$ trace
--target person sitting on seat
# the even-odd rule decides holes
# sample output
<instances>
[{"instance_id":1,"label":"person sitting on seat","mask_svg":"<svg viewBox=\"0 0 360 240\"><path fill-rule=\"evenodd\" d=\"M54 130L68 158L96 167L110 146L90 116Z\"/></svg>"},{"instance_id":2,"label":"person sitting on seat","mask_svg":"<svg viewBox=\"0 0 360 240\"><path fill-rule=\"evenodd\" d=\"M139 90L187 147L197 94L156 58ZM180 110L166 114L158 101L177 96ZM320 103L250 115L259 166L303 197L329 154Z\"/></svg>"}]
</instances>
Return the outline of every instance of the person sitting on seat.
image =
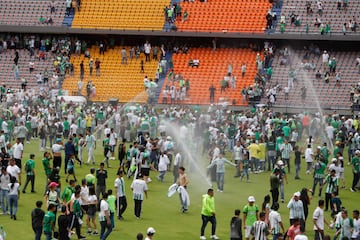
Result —
<instances>
[{"instance_id":1,"label":"person sitting on seat","mask_svg":"<svg viewBox=\"0 0 360 240\"><path fill-rule=\"evenodd\" d=\"M322 78L322 74L320 68L316 73L315 75L316 79L321 79Z\"/></svg>"},{"instance_id":2,"label":"person sitting on seat","mask_svg":"<svg viewBox=\"0 0 360 240\"><path fill-rule=\"evenodd\" d=\"M40 24L44 24L46 19L42 16L40 16L39 21Z\"/></svg>"}]
</instances>

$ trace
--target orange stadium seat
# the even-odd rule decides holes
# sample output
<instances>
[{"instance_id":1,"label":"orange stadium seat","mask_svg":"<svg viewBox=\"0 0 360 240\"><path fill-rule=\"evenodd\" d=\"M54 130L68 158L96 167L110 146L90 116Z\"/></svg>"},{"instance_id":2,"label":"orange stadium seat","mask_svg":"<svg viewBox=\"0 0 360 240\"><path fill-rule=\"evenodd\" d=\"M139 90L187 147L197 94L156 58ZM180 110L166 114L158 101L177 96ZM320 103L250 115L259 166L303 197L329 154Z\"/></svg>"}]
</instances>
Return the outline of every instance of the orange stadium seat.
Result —
<instances>
[{"instance_id":1,"label":"orange stadium seat","mask_svg":"<svg viewBox=\"0 0 360 240\"><path fill-rule=\"evenodd\" d=\"M178 31L189 31L212 32L220 32L224 31L231 32L252 32L263 33L266 25L265 17L268 10L271 6L268 0L247 0L243 1L231 0L213 0L208 2L200 2L196 1L195 3L182 2L181 5L183 13L186 10L189 14L187 21L183 22L181 21L181 17L178 17L177 23Z\"/></svg>"},{"instance_id":2,"label":"orange stadium seat","mask_svg":"<svg viewBox=\"0 0 360 240\"><path fill-rule=\"evenodd\" d=\"M215 52L208 48L195 48L190 50L188 54L174 54L172 58L174 65L174 70L175 74L181 73L185 80L189 78L190 84L189 96L186 98L184 103L193 104L209 104L209 87L213 84L216 89L215 98L215 102L217 102L221 99L226 99L232 103L234 99L237 105L243 105L242 102L241 91L244 86L248 86L254 84L254 77L256 73L256 68L255 63L256 53L249 49L217 49ZM229 63L232 63L233 67L233 73L236 77L236 89L228 88L225 93L220 94L220 82L227 73L227 68ZM197 57L200 61L199 68L193 68L188 66L189 59L196 59ZM245 62L247 66L246 74L244 78L241 77L241 65ZM171 86L173 84L166 78L162 88L163 91L167 85ZM162 103L162 96L160 93L159 103ZM179 83L175 83L176 87Z\"/></svg>"},{"instance_id":3,"label":"orange stadium seat","mask_svg":"<svg viewBox=\"0 0 360 240\"><path fill-rule=\"evenodd\" d=\"M101 74L98 78L95 73L95 68L92 76L89 75L89 60L82 55L79 57L75 55L70 56L75 67L74 76L68 76L65 80L63 86L64 90L69 90L69 93L77 92L77 84L79 80L80 72L79 66L81 61L84 60L85 74L83 91L82 94L86 95L86 83L91 79L96 88L97 96L92 100L97 101L108 101L109 98L118 98L120 102L127 102L132 101L135 97L136 102L146 103L147 95L144 91L143 80L145 75L152 79L155 75L157 67L157 61L145 62L143 55L138 59L133 58L132 60L128 59L128 64L121 64L121 52L122 47L116 47L105 52L105 55L100 55L97 46L90 49L91 58L95 59L98 58L101 62ZM140 64L141 60L144 60L144 73L140 73Z\"/></svg>"}]
</instances>

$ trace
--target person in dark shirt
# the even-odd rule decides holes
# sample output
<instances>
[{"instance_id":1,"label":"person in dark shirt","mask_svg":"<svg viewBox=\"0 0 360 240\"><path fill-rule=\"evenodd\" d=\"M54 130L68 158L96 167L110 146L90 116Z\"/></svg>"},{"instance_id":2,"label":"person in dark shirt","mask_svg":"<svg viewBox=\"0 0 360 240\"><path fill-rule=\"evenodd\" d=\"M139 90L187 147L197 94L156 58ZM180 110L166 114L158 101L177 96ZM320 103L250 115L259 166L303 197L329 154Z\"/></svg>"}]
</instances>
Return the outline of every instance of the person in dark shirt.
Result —
<instances>
[{"instance_id":1,"label":"person in dark shirt","mask_svg":"<svg viewBox=\"0 0 360 240\"><path fill-rule=\"evenodd\" d=\"M59 197L60 195L60 193L61 185L59 171L59 167L56 167L55 169L54 167L50 175L49 176L49 183L54 182L58 184L58 187L57 185L56 190L58 194Z\"/></svg>"},{"instance_id":2,"label":"person in dark shirt","mask_svg":"<svg viewBox=\"0 0 360 240\"><path fill-rule=\"evenodd\" d=\"M239 209L236 209L234 215L231 220L230 225L230 239L233 240L242 240L242 221L240 217L239 219L240 211Z\"/></svg>"},{"instance_id":3,"label":"person in dark shirt","mask_svg":"<svg viewBox=\"0 0 360 240\"><path fill-rule=\"evenodd\" d=\"M8 163L10 159L10 155L6 152L6 148L4 146L2 149L1 147L0 158L0 166L7 167L8 165Z\"/></svg>"},{"instance_id":4,"label":"person in dark shirt","mask_svg":"<svg viewBox=\"0 0 360 240\"><path fill-rule=\"evenodd\" d=\"M31 213L32 225L33 230L35 234L35 240L40 240L41 238L42 233L43 229L43 222L45 214L45 212L41 209L43 202L41 201L37 201L36 204L36 208L33 209Z\"/></svg>"},{"instance_id":5,"label":"person in dark shirt","mask_svg":"<svg viewBox=\"0 0 360 240\"><path fill-rule=\"evenodd\" d=\"M97 180L96 193L97 199L100 199L100 192L103 195L106 191L106 180L108 176L107 174L107 170L104 169L104 162L100 163L100 168L96 170L96 176Z\"/></svg>"},{"instance_id":6,"label":"person in dark shirt","mask_svg":"<svg viewBox=\"0 0 360 240\"><path fill-rule=\"evenodd\" d=\"M67 174L67 170L68 162L71 156L75 156L75 145L73 144L72 137L70 137L64 147L65 149L65 164L64 168L65 170L65 174Z\"/></svg>"},{"instance_id":7,"label":"person in dark shirt","mask_svg":"<svg viewBox=\"0 0 360 240\"><path fill-rule=\"evenodd\" d=\"M70 225L70 219L68 215L66 215L66 207L64 204L61 209L61 214L58 218L58 225L59 235L59 239L64 240L70 240L69 235L69 234L71 231L69 227Z\"/></svg>"},{"instance_id":8,"label":"person in dark shirt","mask_svg":"<svg viewBox=\"0 0 360 240\"><path fill-rule=\"evenodd\" d=\"M301 162L301 149L300 151L299 146L295 146L295 177L293 178L298 179L300 179L299 175Z\"/></svg>"}]
</instances>

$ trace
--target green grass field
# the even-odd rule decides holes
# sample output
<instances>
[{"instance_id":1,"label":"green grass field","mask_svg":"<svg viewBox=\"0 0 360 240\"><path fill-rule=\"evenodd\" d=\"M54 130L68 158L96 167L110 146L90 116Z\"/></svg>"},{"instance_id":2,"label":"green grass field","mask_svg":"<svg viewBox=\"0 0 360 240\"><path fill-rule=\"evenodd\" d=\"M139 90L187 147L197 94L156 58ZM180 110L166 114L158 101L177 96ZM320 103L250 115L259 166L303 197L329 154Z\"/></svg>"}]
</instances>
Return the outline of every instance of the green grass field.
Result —
<instances>
[{"instance_id":1,"label":"green grass field","mask_svg":"<svg viewBox=\"0 0 360 240\"><path fill-rule=\"evenodd\" d=\"M201 222L200 214L202 194L205 194L209 186L199 172L194 170L188 174L190 178L189 191L191 203L188 213L184 214L180 212L180 206L179 197L176 195L171 198L167 198L167 189L172 183L173 178L172 173L168 172L163 183L156 181L157 173L151 172L152 182L148 184L149 189L148 198L143 203L142 219L138 220L134 217L132 195L130 188L131 180L126 178L128 207L124 215L125 221L115 220L115 228L108 239L135 239L137 232L146 233L146 229L151 226L157 230L154 239L160 240L171 239L199 239ZM225 177L225 189L223 193L215 192L217 219L217 235L222 239L229 239L229 225L234 209L238 208L242 209L246 203L249 195L254 195L259 208L265 195L269 193L269 172L250 175L250 182L240 182L239 178L232 178L236 169L228 165ZM44 172L41 164L42 154L39 150L38 140L34 140L29 144L25 144L23 163L27 159L30 153L36 153L36 193L30 193L29 185L26 194L20 194L19 208L16 221L10 219L9 215L0 215L0 223L6 230L8 239L12 240L17 239L21 240L34 239L34 235L31 226L31 218L30 214L37 200L43 200L44 182ZM300 176L302 180L293 180L294 167L288 177L289 183L285 187L285 203L280 204L280 211L285 227L289 227L289 212L286 206L293 193L304 187L312 188L312 175L305 175L305 163L303 163ZM359 198L359 193L353 193L349 191L352 180L351 166L346 166L346 172L347 188L340 191L341 200L350 212L360 206L357 202ZM313 234L311 217L319 198L315 196L311 202L307 224L307 234L312 238ZM112 188L116 175L118 161L110 161L112 168L108 169L109 177L107 183L108 188ZM89 171L90 166L82 166L76 165L75 171L79 180L85 176ZM102 146L96 150L96 157L97 165L102 159ZM61 169L62 185L66 185L63 169ZM209 239L211 227L209 223L205 234ZM334 230L325 229L327 234L333 235ZM86 227L84 223L81 233L86 234ZM98 239L100 236L89 236L88 239ZM330 213L326 211L326 218L330 220ZM25 183L25 177L23 173L23 183ZM88 154L84 154L85 160ZM216 182L214 186L216 190Z\"/></svg>"}]
</instances>

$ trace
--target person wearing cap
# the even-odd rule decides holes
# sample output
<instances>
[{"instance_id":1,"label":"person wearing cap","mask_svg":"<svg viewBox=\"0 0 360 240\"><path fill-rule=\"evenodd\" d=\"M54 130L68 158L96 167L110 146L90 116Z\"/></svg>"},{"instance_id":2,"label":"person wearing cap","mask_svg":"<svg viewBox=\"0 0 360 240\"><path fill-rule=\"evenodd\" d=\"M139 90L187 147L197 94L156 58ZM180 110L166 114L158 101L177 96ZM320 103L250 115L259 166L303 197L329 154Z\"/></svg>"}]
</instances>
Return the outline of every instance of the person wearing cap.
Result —
<instances>
[{"instance_id":1,"label":"person wearing cap","mask_svg":"<svg viewBox=\"0 0 360 240\"><path fill-rule=\"evenodd\" d=\"M125 188L126 188L123 176L123 171L119 169L117 173L117 176L119 176L115 179L114 186L116 190L117 202L117 216L119 220L123 220L123 214L127 208L127 201L125 192Z\"/></svg>"},{"instance_id":2,"label":"person wearing cap","mask_svg":"<svg viewBox=\"0 0 360 240\"><path fill-rule=\"evenodd\" d=\"M355 152L355 156L353 157L351 162L353 175L352 187L350 188L351 192L356 192L356 187L359 181L360 177L360 150L356 150Z\"/></svg>"},{"instance_id":3,"label":"person wearing cap","mask_svg":"<svg viewBox=\"0 0 360 240\"><path fill-rule=\"evenodd\" d=\"M207 194L202 195L202 211L201 209L202 224L200 234L200 238L201 240L205 240L206 238L204 235L205 229L209 221L212 225L211 234L211 239L220 239L215 235L216 231L216 216L215 207L214 190L210 187L207 192Z\"/></svg>"},{"instance_id":4,"label":"person wearing cap","mask_svg":"<svg viewBox=\"0 0 360 240\"><path fill-rule=\"evenodd\" d=\"M325 211L328 211L329 203L331 199L331 194L336 191L337 193L339 189L339 178L337 178L335 169L332 169L328 175L326 177L324 183L324 185L327 185L325 191Z\"/></svg>"},{"instance_id":5,"label":"person wearing cap","mask_svg":"<svg viewBox=\"0 0 360 240\"><path fill-rule=\"evenodd\" d=\"M294 219L300 219L301 222L304 223L305 219L303 203L300 199L300 192L295 192L293 196L288 203L287 208L291 209L290 210L289 218L290 220L290 224L291 226L294 222Z\"/></svg>"},{"instance_id":6,"label":"person wearing cap","mask_svg":"<svg viewBox=\"0 0 360 240\"><path fill-rule=\"evenodd\" d=\"M272 174L271 173L270 180L270 190L272 197L272 205L273 207L275 203L278 203L279 193L280 182L279 175L281 170L277 168L276 168Z\"/></svg>"},{"instance_id":7,"label":"person wearing cap","mask_svg":"<svg viewBox=\"0 0 360 240\"><path fill-rule=\"evenodd\" d=\"M154 228L153 227L149 227L147 230L147 238L146 236L145 240L152 240L155 233L156 232Z\"/></svg>"},{"instance_id":8,"label":"person wearing cap","mask_svg":"<svg viewBox=\"0 0 360 240\"><path fill-rule=\"evenodd\" d=\"M271 234L265 221L266 214L265 212L261 212L259 215L259 220L258 220L252 225L251 229L251 233L254 237L255 240L267 240L267 235Z\"/></svg>"},{"instance_id":9,"label":"person wearing cap","mask_svg":"<svg viewBox=\"0 0 360 240\"><path fill-rule=\"evenodd\" d=\"M26 193L26 189L29 182L31 182L31 192L34 193L35 175L35 162L34 160L35 156L34 154L30 154L30 158L25 162L24 168L26 172L26 181L24 187L22 191L22 193Z\"/></svg>"},{"instance_id":10,"label":"person wearing cap","mask_svg":"<svg viewBox=\"0 0 360 240\"><path fill-rule=\"evenodd\" d=\"M280 192L281 202L284 202L284 181L287 185L288 183L286 171L284 164L285 163L281 160L278 160L273 170L273 174L277 169L279 170L279 174L278 176L280 183L279 187Z\"/></svg>"},{"instance_id":11,"label":"person wearing cap","mask_svg":"<svg viewBox=\"0 0 360 240\"><path fill-rule=\"evenodd\" d=\"M142 211L142 203L145 197L147 198L148 194L147 196L148 187L145 180L144 181L143 176L140 172L137 177L138 178L134 180L131 185L131 188L133 192L134 206L134 213L136 218L139 219L140 219Z\"/></svg>"},{"instance_id":12,"label":"person wearing cap","mask_svg":"<svg viewBox=\"0 0 360 240\"><path fill-rule=\"evenodd\" d=\"M244 206L243 211L243 220L245 232L245 239L248 240L249 240L251 232L251 229L253 225L259 218L259 208L255 203L255 199L253 196L249 196L248 199L248 204Z\"/></svg>"}]
</instances>

